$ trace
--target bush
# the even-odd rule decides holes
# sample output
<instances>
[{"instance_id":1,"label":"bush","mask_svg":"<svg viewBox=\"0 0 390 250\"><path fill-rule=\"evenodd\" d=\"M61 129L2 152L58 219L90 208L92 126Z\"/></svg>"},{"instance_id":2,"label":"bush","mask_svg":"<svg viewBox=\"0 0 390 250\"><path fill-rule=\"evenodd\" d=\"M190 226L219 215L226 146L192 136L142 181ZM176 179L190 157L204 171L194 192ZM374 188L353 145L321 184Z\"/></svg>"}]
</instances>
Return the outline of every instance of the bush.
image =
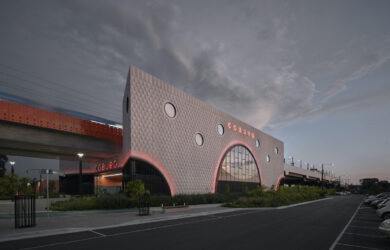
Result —
<instances>
[{"instance_id":1,"label":"bush","mask_svg":"<svg viewBox=\"0 0 390 250\"><path fill-rule=\"evenodd\" d=\"M128 197L124 194L115 194L113 195L108 194L97 197L93 196L89 197L77 197L67 200L54 202L49 209L60 211L80 210L103 209L114 209L133 208L138 206L138 200L133 197ZM172 206L173 204L180 205L187 204L185 205L207 204L232 202L243 195L240 193L218 194L198 194L169 196L163 195L154 195L150 196L151 206L161 206L162 203L165 206Z\"/></svg>"},{"instance_id":2,"label":"bush","mask_svg":"<svg viewBox=\"0 0 390 250\"><path fill-rule=\"evenodd\" d=\"M271 207L282 206L308 201L314 200L326 197L327 195L335 193L335 190L322 190L318 187L296 186L294 187L281 187L276 191L272 190L264 191L264 187L259 187L253 190L249 191L247 197L241 197L234 201L226 203L225 206L232 207Z\"/></svg>"},{"instance_id":3,"label":"bush","mask_svg":"<svg viewBox=\"0 0 390 250\"><path fill-rule=\"evenodd\" d=\"M147 195L151 194L150 193L149 190L146 190L142 181L143 180L136 179L138 180L128 182L126 185L126 189L125 190L126 194L130 196L130 197L137 198L146 194Z\"/></svg>"},{"instance_id":4,"label":"bush","mask_svg":"<svg viewBox=\"0 0 390 250\"><path fill-rule=\"evenodd\" d=\"M97 209L98 205L97 198L93 196L89 197L84 197L72 198L68 200L62 201L58 201L52 204L51 203L50 209L53 210L60 211L81 210L86 210Z\"/></svg>"},{"instance_id":5,"label":"bush","mask_svg":"<svg viewBox=\"0 0 390 250\"><path fill-rule=\"evenodd\" d=\"M21 178L16 174L7 173L2 177L0 177L0 198L3 199L9 199L13 198L16 194L17 193L26 195L30 195L33 194L32 180L28 178Z\"/></svg>"}]
</instances>

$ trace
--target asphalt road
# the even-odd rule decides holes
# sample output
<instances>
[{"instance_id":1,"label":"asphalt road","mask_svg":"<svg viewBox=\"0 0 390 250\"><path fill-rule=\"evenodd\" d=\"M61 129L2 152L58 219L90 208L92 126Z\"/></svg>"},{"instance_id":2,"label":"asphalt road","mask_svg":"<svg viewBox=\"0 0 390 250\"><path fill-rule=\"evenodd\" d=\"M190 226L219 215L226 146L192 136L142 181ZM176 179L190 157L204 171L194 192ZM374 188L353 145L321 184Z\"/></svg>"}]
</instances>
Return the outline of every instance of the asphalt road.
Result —
<instances>
[{"instance_id":1,"label":"asphalt road","mask_svg":"<svg viewBox=\"0 0 390 250\"><path fill-rule=\"evenodd\" d=\"M343 196L299 206L284 209L262 210L248 210L176 220L90 231L83 232L0 243L0 249L92 249L104 249L108 250L117 249L317 249L329 249L348 222L364 197L350 194L350 196Z\"/></svg>"}]
</instances>

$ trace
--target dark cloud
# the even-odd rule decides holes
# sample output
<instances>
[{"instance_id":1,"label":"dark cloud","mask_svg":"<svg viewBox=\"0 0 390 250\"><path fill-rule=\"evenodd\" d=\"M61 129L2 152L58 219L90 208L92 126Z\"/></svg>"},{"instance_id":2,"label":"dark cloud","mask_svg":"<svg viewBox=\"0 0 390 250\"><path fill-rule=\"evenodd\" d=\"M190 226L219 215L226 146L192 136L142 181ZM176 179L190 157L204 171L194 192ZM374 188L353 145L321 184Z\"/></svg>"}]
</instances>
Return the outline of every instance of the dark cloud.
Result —
<instances>
[{"instance_id":1,"label":"dark cloud","mask_svg":"<svg viewBox=\"0 0 390 250\"><path fill-rule=\"evenodd\" d=\"M0 52L0 91L25 97L48 104L79 111L111 120L121 122L121 102L128 66L132 64L221 109L257 127L275 127L323 112L331 98L345 91L349 83L375 71L389 60L388 40L377 39L379 32L370 38L342 36L342 28L334 29L334 21L315 18L316 5L306 4L298 6L276 1L265 1L261 3L250 1L244 3L215 1L209 4L173 1L2 1L0 30L2 37ZM327 44L321 34L332 32L339 37ZM335 11L334 20L344 20L342 13ZM24 72L4 67L9 65ZM39 80L28 73L40 76ZM332 4L328 9L338 8ZM354 8L361 8L360 2ZM366 48L367 42L373 46Z\"/></svg>"}]
</instances>

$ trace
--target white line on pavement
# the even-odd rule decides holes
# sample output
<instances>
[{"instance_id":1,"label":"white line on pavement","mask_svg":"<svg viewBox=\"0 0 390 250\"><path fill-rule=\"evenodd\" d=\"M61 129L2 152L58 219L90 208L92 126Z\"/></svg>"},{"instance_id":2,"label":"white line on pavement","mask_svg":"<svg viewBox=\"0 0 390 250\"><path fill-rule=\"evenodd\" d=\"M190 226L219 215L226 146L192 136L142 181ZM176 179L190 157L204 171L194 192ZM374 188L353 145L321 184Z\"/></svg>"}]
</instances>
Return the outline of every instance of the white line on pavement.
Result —
<instances>
[{"instance_id":1,"label":"white line on pavement","mask_svg":"<svg viewBox=\"0 0 390 250\"><path fill-rule=\"evenodd\" d=\"M64 242L56 243L49 244L36 246L27 248L20 249L22 250L37 249L37 248L48 247L57 246L57 245L73 243L85 241L93 239L104 238L101 236L94 236L96 237L85 238L77 240L68 241Z\"/></svg>"},{"instance_id":2,"label":"white line on pavement","mask_svg":"<svg viewBox=\"0 0 390 250\"><path fill-rule=\"evenodd\" d=\"M363 234L359 234L346 232L343 234L349 235L353 235L365 237L374 238L387 238L384 236L373 235Z\"/></svg>"},{"instance_id":3,"label":"white line on pavement","mask_svg":"<svg viewBox=\"0 0 390 250\"><path fill-rule=\"evenodd\" d=\"M346 225L336 239L329 249L329 250L333 250L341 238L344 233L347 229L348 227L351 223L359 210L360 207L362 203L361 202L350 219Z\"/></svg>"},{"instance_id":4,"label":"white line on pavement","mask_svg":"<svg viewBox=\"0 0 390 250\"><path fill-rule=\"evenodd\" d=\"M106 237L107 235L97 232L93 230L88 230L93 233L94 233L103 237Z\"/></svg>"},{"instance_id":5,"label":"white line on pavement","mask_svg":"<svg viewBox=\"0 0 390 250\"><path fill-rule=\"evenodd\" d=\"M337 245L350 247L355 248L367 249L374 250L386 250L384 249L374 248L361 246L355 245L346 244L342 243L338 243Z\"/></svg>"},{"instance_id":6,"label":"white line on pavement","mask_svg":"<svg viewBox=\"0 0 390 250\"><path fill-rule=\"evenodd\" d=\"M378 230L378 228L377 227L373 227L361 226L355 226L351 225L350 227L355 228L360 228L374 230Z\"/></svg>"}]
</instances>

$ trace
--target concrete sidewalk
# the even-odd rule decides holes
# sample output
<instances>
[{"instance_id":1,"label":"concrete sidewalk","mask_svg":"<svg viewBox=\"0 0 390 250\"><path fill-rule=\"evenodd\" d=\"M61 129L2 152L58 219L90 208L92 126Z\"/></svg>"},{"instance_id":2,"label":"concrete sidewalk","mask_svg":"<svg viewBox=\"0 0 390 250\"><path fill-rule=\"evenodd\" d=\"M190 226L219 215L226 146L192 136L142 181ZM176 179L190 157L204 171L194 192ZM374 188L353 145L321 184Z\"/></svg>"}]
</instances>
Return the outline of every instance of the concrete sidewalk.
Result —
<instances>
[{"instance_id":1,"label":"concrete sidewalk","mask_svg":"<svg viewBox=\"0 0 390 250\"><path fill-rule=\"evenodd\" d=\"M194 205L185 210L167 213L162 213L162 208L158 207L151 208L151 216L138 216L138 209L104 210L79 211L65 212L51 212L38 214L36 223L36 227L16 229L14 227L14 218L0 218L0 242L14 240L61 234L75 232L88 231L88 230L139 224L160 221L177 219L193 217L241 210L243 209L221 207L221 204L209 204L205 205Z\"/></svg>"}]
</instances>

